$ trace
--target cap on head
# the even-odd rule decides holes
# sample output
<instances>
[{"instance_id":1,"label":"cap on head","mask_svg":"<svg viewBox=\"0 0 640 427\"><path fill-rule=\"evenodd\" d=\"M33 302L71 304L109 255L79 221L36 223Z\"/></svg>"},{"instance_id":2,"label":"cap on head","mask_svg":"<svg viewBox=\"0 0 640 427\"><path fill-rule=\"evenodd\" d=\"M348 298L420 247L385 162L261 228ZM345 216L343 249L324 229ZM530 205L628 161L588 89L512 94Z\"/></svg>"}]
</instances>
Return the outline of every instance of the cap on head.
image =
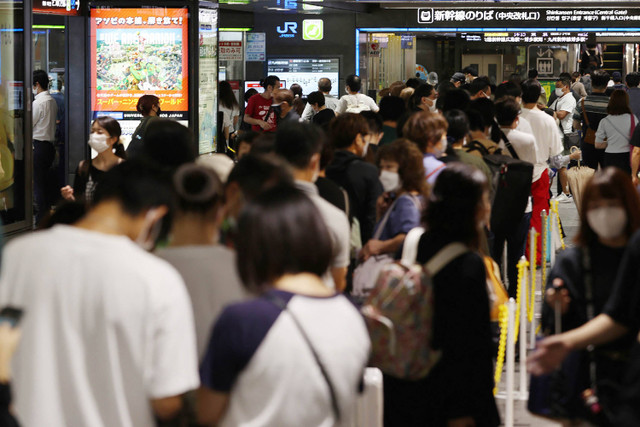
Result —
<instances>
[{"instance_id":1,"label":"cap on head","mask_svg":"<svg viewBox=\"0 0 640 427\"><path fill-rule=\"evenodd\" d=\"M461 82L461 83L465 82L466 79L464 74L460 72L455 72L457 73L454 73L450 80L452 82Z\"/></svg>"}]
</instances>

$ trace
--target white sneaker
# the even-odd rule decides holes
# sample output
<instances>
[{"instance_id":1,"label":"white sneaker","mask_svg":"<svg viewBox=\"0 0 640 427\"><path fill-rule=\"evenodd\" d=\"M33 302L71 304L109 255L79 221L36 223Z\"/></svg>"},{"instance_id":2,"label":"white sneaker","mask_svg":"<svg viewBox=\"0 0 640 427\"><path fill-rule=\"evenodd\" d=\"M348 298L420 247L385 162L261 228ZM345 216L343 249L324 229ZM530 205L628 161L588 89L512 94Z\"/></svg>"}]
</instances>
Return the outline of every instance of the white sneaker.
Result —
<instances>
[{"instance_id":1,"label":"white sneaker","mask_svg":"<svg viewBox=\"0 0 640 427\"><path fill-rule=\"evenodd\" d=\"M571 194L561 193L561 194L557 196L554 200L555 200L560 203L569 203L573 201L573 198Z\"/></svg>"}]
</instances>

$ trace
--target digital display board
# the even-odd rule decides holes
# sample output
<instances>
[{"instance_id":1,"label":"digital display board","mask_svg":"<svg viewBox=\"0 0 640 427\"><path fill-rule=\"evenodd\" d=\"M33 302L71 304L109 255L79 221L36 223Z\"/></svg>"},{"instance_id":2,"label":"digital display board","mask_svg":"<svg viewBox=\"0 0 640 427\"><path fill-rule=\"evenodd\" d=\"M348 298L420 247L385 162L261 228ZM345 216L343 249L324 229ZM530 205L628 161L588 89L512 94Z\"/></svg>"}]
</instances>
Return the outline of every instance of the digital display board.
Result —
<instances>
[{"instance_id":1,"label":"digital display board","mask_svg":"<svg viewBox=\"0 0 640 427\"><path fill-rule=\"evenodd\" d=\"M554 32L538 31L536 32L496 32L474 33L460 33L459 37L467 42L502 43L530 43L543 44L566 43L584 43L588 42L589 34L585 32L578 33L566 32Z\"/></svg>"},{"instance_id":2,"label":"digital display board","mask_svg":"<svg viewBox=\"0 0 640 427\"><path fill-rule=\"evenodd\" d=\"M38 13L42 13L62 15L80 15L80 0L33 0L33 12Z\"/></svg>"},{"instance_id":3,"label":"digital display board","mask_svg":"<svg viewBox=\"0 0 640 427\"><path fill-rule=\"evenodd\" d=\"M267 60L267 75L277 75L281 80L287 82L287 88L296 83L302 86L304 96L318 89L318 80L321 78L329 78L332 84L332 88L330 94L335 97L338 97L340 92L339 83L339 78L340 62L338 58L272 58Z\"/></svg>"},{"instance_id":4,"label":"digital display board","mask_svg":"<svg viewBox=\"0 0 640 427\"><path fill-rule=\"evenodd\" d=\"M136 110L138 99L145 94L156 95L161 101L162 117L169 117L188 125L188 12L186 8L93 8L90 15L91 41L91 105L94 118L101 115L109 115L121 121L124 137L130 136L142 117Z\"/></svg>"}]
</instances>

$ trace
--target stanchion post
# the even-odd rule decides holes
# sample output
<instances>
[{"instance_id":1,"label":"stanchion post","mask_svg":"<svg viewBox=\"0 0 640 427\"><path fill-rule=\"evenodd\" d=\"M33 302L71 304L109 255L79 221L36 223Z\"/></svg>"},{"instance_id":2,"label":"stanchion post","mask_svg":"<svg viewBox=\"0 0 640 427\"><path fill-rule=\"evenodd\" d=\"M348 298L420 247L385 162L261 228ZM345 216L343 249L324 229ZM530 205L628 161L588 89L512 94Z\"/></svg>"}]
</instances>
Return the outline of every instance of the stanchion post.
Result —
<instances>
[{"instance_id":1,"label":"stanchion post","mask_svg":"<svg viewBox=\"0 0 640 427\"><path fill-rule=\"evenodd\" d=\"M535 327L536 323L535 312L535 300L536 296L535 293L537 278L537 271L536 267L537 263L537 238L538 234L534 227L530 231L530 274L530 284L531 284L529 296L529 309L528 314L530 325L530 334L529 349L535 349Z\"/></svg>"},{"instance_id":2,"label":"stanchion post","mask_svg":"<svg viewBox=\"0 0 640 427\"><path fill-rule=\"evenodd\" d=\"M542 271L542 275L541 279L542 283L541 287L543 298L545 293L547 275L547 271L548 241L548 216L546 210L541 211L542 223L542 249L542 266L541 264Z\"/></svg>"},{"instance_id":3,"label":"stanchion post","mask_svg":"<svg viewBox=\"0 0 640 427\"><path fill-rule=\"evenodd\" d=\"M515 386L514 382L515 372L515 321L516 303L514 299L510 298L508 305L508 322L506 366L506 397L505 420L505 427L514 427L514 402Z\"/></svg>"},{"instance_id":4,"label":"stanchion post","mask_svg":"<svg viewBox=\"0 0 640 427\"><path fill-rule=\"evenodd\" d=\"M520 303L520 317L519 348L520 356L519 360L520 370L520 385L519 400L526 400L527 398L526 356L527 352L527 339L526 335L527 325L527 318L528 292L527 273L525 270L522 287L522 295Z\"/></svg>"}]
</instances>

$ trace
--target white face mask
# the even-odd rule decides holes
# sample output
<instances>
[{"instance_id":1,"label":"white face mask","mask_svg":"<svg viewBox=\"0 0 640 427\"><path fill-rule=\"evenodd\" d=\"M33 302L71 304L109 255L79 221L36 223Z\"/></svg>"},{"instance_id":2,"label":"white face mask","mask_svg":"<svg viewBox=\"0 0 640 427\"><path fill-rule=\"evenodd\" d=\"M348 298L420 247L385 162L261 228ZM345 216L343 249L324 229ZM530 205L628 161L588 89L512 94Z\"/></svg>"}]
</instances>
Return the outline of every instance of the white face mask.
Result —
<instances>
[{"instance_id":1,"label":"white face mask","mask_svg":"<svg viewBox=\"0 0 640 427\"><path fill-rule=\"evenodd\" d=\"M434 149L434 154L436 158L438 158L442 157L445 152L447 148L448 142L445 137L443 138L440 143L435 146ZM441 148L438 147L441 146Z\"/></svg>"},{"instance_id":2,"label":"white face mask","mask_svg":"<svg viewBox=\"0 0 640 427\"><path fill-rule=\"evenodd\" d=\"M558 97L562 97L564 94L564 93L563 89L560 88L556 88L555 91L556 96Z\"/></svg>"},{"instance_id":3,"label":"white face mask","mask_svg":"<svg viewBox=\"0 0 640 427\"><path fill-rule=\"evenodd\" d=\"M365 144L363 149L362 156L360 157L365 157L368 151L369 143L369 141L365 141Z\"/></svg>"},{"instance_id":4,"label":"white face mask","mask_svg":"<svg viewBox=\"0 0 640 427\"><path fill-rule=\"evenodd\" d=\"M627 224L627 218L626 211L621 207L602 207L589 210L586 216L589 225L600 238L609 239L618 237L622 235Z\"/></svg>"},{"instance_id":5,"label":"white face mask","mask_svg":"<svg viewBox=\"0 0 640 427\"><path fill-rule=\"evenodd\" d=\"M37 88L33 87L35 88L32 88L32 92L34 96L38 94Z\"/></svg>"},{"instance_id":6,"label":"white face mask","mask_svg":"<svg viewBox=\"0 0 640 427\"><path fill-rule=\"evenodd\" d=\"M88 143L91 148L97 152L101 153L109 149L110 147L107 141L108 137L107 135L103 134L91 133Z\"/></svg>"},{"instance_id":7,"label":"white face mask","mask_svg":"<svg viewBox=\"0 0 640 427\"><path fill-rule=\"evenodd\" d=\"M434 113L437 112L436 103L434 100L432 103L433 104L429 106L429 111Z\"/></svg>"},{"instance_id":8,"label":"white face mask","mask_svg":"<svg viewBox=\"0 0 640 427\"><path fill-rule=\"evenodd\" d=\"M384 170L380 174L379 179L385 192L390 192L396 190L401 187L401 181L398 173Z\"/></svg>"},{"instance_id":9,"label":"white face mask","mask_svg":"<svg viewBox=\"0 0 640 427\"><path fill-rule=\"evenodd\" d=\"M140 233L136 239L135 243L139 246L146 251L151 251L155 247L156 241L160 233L162 225L162 221L160 220L153 221L157 209L150 209L147 213L145 218L145 222Z\"/></svg>"}]
</instances>

